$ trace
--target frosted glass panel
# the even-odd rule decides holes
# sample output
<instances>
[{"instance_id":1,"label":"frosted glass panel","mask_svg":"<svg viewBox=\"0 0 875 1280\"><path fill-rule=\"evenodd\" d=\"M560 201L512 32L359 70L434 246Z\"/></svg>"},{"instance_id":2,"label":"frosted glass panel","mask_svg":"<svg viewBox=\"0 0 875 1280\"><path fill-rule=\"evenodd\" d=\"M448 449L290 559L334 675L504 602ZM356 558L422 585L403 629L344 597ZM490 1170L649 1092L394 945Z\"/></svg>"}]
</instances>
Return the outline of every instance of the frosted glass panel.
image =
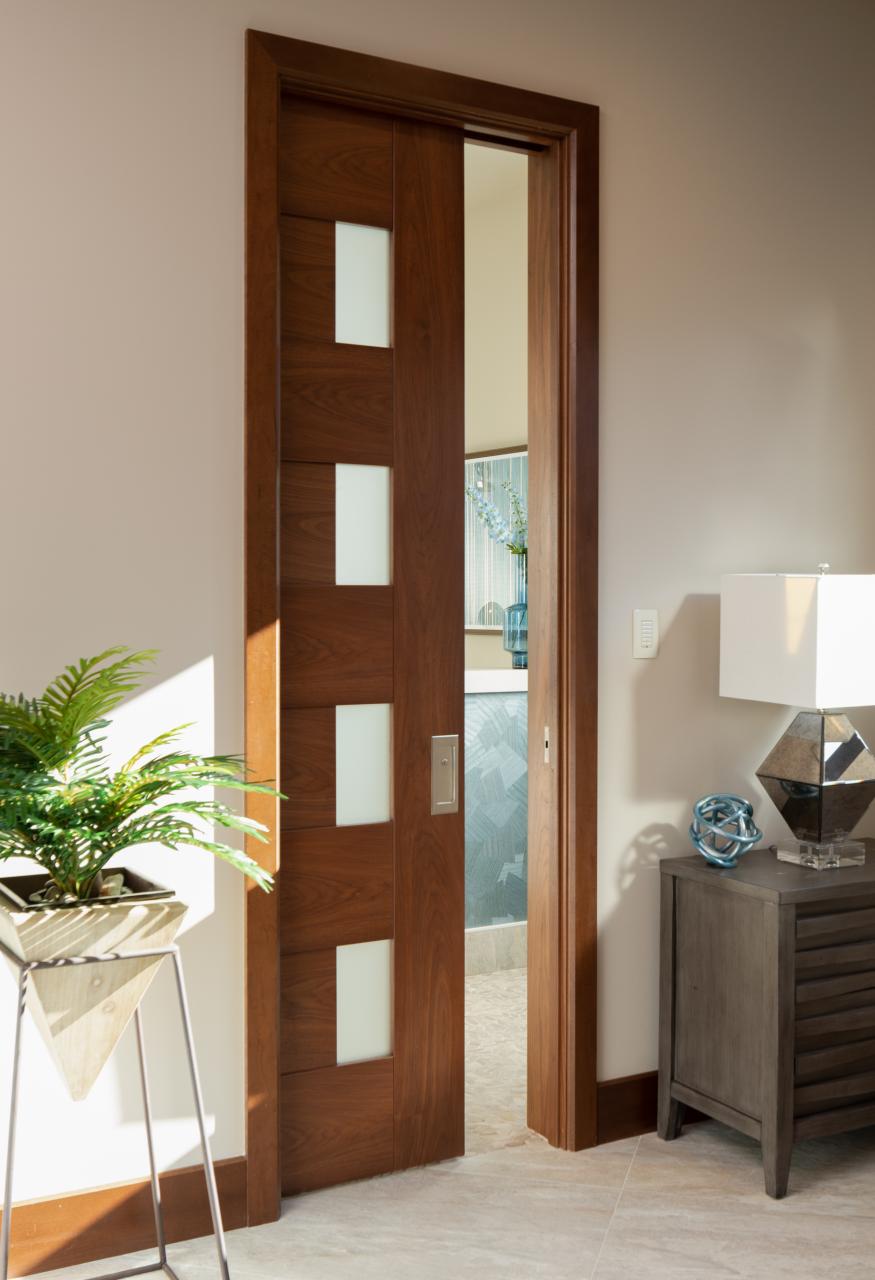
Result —
<instances>
[{"instance_id":1,"label":"frosted glass panel","mask_svg":"<svg viewBox=\"0 0 875 1280\"><path fill-rule=\"evenodd\" d=\"M337 1064L362 1061L389 1056L392 1051L392 941L386 940L337 947L336 952L336 1008Z\"/></svg>"},{"instance_id":2,"label":"frosted glass panel","mask_svg":"<svg viewBox=\"0 0 875 1280\"><path fill-rule=\"evenodd\" d=\"M391 581L391 475L388 467L338 464L336 468L336 528L335 533L336 583L343 585L389 585Z\"/></svg>"},{"instance_id":3,"label":"frosted glass panel","mask_svg":"<svg viewBox=\"0 0 875 1280\"><path fill-rule=\"evenodd\" d=\"M383 347L390 346L390 233L386 229L337 222L335 234L335 340L339 343Z\"/></svg>"},{"instance_id":4,"label":"frosted glass panel","mask_svg":"<svg viewBox=\"0 0 875 1280\"><path fill-rule=\"evenodd\" d=\"M338 826L385 822L391 818L391 704L362 704L336 706L336 821Z\"/></svg>"}]
</instances>

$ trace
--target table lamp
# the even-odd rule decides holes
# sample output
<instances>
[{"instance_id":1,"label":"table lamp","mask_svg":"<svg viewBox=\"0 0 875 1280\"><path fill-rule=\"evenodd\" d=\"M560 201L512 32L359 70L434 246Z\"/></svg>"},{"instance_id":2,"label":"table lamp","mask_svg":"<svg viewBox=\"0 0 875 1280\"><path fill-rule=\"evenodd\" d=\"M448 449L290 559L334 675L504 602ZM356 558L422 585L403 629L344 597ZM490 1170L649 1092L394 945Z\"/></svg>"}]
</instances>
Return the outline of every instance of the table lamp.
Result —
<instances>
[{"instance_id":1,"label":"table lamp","mask_svg":"<svg viewBox=\"0 0 875 1280\"><path fill-rule=\"evenodd\" d=\"M821 869L864 863L866 846L849 838L875 796L875 757L845 714L836 708L875 705L875 575L829 575L825 564L817 574L725 574L721 585L720 696L779 703L802 708L755 773L797 840L778 847L777 858Z\"/></svg>"}]
</instances>

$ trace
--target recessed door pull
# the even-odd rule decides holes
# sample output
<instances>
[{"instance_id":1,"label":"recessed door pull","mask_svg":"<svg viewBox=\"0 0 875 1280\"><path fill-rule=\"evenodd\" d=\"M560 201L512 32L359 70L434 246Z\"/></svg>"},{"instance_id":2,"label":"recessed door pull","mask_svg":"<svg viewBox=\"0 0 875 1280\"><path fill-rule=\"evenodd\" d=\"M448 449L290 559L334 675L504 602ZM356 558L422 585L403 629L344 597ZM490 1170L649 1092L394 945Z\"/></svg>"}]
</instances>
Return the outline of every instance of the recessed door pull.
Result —
<instances>
[{"instance_id":1,"label":"recessed door pull","mask_svg":"<svg viewBox=\"0 0 875 1280\"><path fill-rule=\"evenodd\" d=\"M451 735L434 735L431 740L431 768L432 779L431 792L432 798L431 815L457 813L459 809L458 784L459 735Z\"/></svg>"}]
</instances>

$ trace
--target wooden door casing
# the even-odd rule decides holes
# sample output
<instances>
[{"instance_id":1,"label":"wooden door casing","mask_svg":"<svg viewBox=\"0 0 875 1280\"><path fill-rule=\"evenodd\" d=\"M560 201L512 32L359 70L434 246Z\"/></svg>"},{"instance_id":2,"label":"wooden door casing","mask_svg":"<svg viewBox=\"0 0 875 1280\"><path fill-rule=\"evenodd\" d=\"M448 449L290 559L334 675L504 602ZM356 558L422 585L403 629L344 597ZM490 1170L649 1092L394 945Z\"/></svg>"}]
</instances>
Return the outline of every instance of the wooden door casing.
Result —
<instances>
[{"instance_id":1,"label":"wooden door casing","mask_svg":"<svg viewBox=\"0 0 875 1280\"><path fill-rule=\"evenodd\" d=\"M282 389L293 404L307 397L314 354L287 367L285 389L280 376L279 274L282 267L305 297L331 296L325 234L297 235L292 224L281 234L278 163L282 95L292 93L317 109L327 102L379 116L451 126L471 139L522 148L530 152L530 249L538 235L549 250L549 269L530 278L530 290L544 289L550 329L540 329L532 307L529 361L545 358L555 382L544 376L530 395L530 420L547 433L545 461L530 483L530 504L555 513L555 541L545 553L539 612L545 641L554 636L556 687L534 695L552 716L552 768L535 780L534 793L553 813L535 815L529 836L543 842L536 856L545 873L530 935L530 965L541 974L530 985L530 1097L530 1119L557 1144L574 1150L598 1142L596 1062L596 732L598 558L598 108L586 104L252 30L247 35L246 543L246 754L262 777L280 777L279 530L279 447ZM279 949L280 895L247 894L247 1216L251 1225L275 1219L279 1210ZM364 461L393 465L385 407L396 388L376 366L346 368L344 379L346 410L358 415L357 448L370 450ZM362 900L362 886L343 882L351 866L336 855L333 893L341 900L349 928L384 926L387 896L382 887ZM388 200L373 189L385 147L379 127L369 138L370 160L356 198L368 204L372 225L387 221ZM349 444L331 405L314 400L308 410L336 452ZM309 853L289 854L301 842L332 840L330 827L286 831L282 851L304 867ZM335 452L323 454L311 423L296 433L308 465L329 467ZM330 811L333 777L320 766L312 775L320 788L316 821ZM277 834L264 846L251 842L249 851L271 870L280 863ZM319 583L326 551L311 543L309 515L302 545ZM386 1079L371 1080L364 1104L385 1113ZM277 805L254 798L248 810L277 830ZM297 334L312 342L333 332L332 317L324 310L319 324ZM304 917L323 892L319 878L302 886ZM384 409L357 414L366 382ZM310 516L325 521L325 494ZM322 919L310 936L319 944Z\"/></svg>"}]
</instances>

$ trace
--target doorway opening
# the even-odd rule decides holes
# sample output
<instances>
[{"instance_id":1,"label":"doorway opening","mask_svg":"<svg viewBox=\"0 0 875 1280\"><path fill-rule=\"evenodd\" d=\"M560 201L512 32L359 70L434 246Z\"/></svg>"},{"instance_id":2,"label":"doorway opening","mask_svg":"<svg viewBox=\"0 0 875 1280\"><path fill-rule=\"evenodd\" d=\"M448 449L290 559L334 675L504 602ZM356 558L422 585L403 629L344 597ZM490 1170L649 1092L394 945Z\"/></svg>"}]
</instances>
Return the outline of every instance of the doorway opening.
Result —
<instances>
[{"instance_id":1,"label":"doorway opening","mask_svg":"<svg viewBox=\"0 0 875 1280\"><path fill-rule=\"evenodd\" d=\"M465 145L465 749L465 1147L468 1155L520 1143L526 1137L526 1056L528 825L528 245L528 154L469 141Z\"/></svg>"},{"instance_id":2,"label":"doorway opening","mask_svg":"<svg viewBox=\"0 0 875 1280\"><path fill-rule=\"evenodd\" d=\"M252 1224L276 1217L280 1194L460 1155L464 1145L464 829L452 750L435 746L464 732L463 537L464 301L462 283L464 143L475 141L525 154L528 171L528 352L529 494L536 533L529 550L528 669L528 756L526 1104L528 1126L556 1146L575 1149L599 1140L596 1070L596 880L598 111L592 106L259 32L249 32L247 81L246 756L258 776L279 778L294 804L253 797L247 808L272 834L249 851L278 876L278 893L247 896L247 1220ZM391 821L343 826L338 802L338 708L393 705ZM391 468L392 584L348 584L337 577L339 468ZM349 1062L340 1054L343 970L339 949L391 942L392 1054ZM336 325L348 261L341 226L391 232L393 307L391 346L345 338ZM323 804L313 826L314 778ZM504 382L511 355L491 379Z\"/></svg>"}]
</instances>

